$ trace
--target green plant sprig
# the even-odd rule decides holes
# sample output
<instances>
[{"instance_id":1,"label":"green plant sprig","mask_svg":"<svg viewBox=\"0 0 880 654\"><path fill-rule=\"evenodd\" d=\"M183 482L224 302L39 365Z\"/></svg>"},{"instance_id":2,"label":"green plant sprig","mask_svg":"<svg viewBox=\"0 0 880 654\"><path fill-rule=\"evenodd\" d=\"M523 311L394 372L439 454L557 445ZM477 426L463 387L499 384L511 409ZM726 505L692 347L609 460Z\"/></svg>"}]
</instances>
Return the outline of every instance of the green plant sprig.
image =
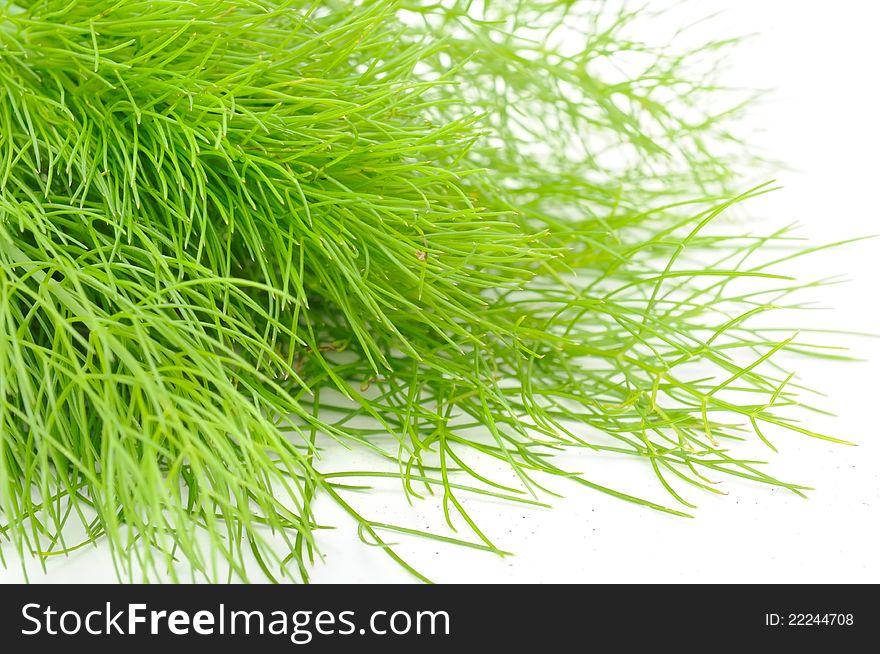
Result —
<instances>
[{"instance_id":1,"label":"green plant sprig","mask_svg":"<svg viewBox=\"0 0 880 654\"><path fill-rule=\"evenodd\" d=\"M738 195L739 171L754 163L731 131L743 98L711 113L708 100L728 93L703 72L729 41L677 54L630 39L627 28L644 15L595 3L542 0L516 3L426 2L176 1L72 3L44 0L0 6L0 518L0 535L19 559L46 561L100 541L108 544L121 579L179 578L179 562L192 579L251 578L250 559L269 580L307 579L317 552L315 498L329 497L357 522L360 536L424 579L383 536L417 536L504 554L468 511L463 495L545 506L549 479L562 478L650 508L685 516L695 507L685 491L720 493L712 477L724 474L804 492L735 453L736 442L783 431L832 440L799 424L788 413L806 389L778 362L780 353L838 356L795 335L761 328L756 320L768 311L796 307L788 295L807 285L775 271L801 252L785 231L757 237L713 227L731 207L769 189L765 185ZM388 478L410 499L441 493L444 519L459 535L442 536L363 516L349 495ZM580 449L645 461L669 495L671 506L611 488L563 467L561 451ZM388 469L324 470L321 450L330 441L376 453L393 465ZM514 479L505 482L480 471L477 460L506 465ZM635 72L618 74L630 57L643 61Z\"/></svg>"}]
</instances>

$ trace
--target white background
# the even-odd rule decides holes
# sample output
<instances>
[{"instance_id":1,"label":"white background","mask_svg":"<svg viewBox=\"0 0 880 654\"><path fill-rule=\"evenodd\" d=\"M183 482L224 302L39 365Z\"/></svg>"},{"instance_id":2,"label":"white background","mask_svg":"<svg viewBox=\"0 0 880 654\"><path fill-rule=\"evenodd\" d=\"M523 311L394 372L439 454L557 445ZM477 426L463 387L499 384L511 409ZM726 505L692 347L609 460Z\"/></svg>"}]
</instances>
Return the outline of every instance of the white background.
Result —
<instances>
[{"instance_id":1,"label":"white background","mask_svg":"<svg viewBox=\"0 0 880 654\"><path fill-rule=\"evenodd\" d=\"M726 496L690 495L700 505L693 520L669 517L574 486L558 483L555 488L566 495L552 510L530 510L489 503L474 509L483 526L501 548L514 549L517 556L502 558L419 541L407 541L400 550L437 582L880 582L880 340L842 338L864 362L851 364L805 363L798 366L802 378L828 392L827 405L839 415L832 419L810 418L812 427L858 443L857 447L836 446L792 434L777 443L781 453L761 452L778 475L816 488L807 501L779 490L725 480ZM756 141L766 152L798 169L777 175L784 188L751 205L751 213L770 226L800 222L802 234L817 242L880 233L880 4L869 0L802 1L792 0L695 1L688 10L697 14L721 8L727 12L713 23L729 34L761 33L740 47L729 80L750 87L774 87L775 94L752 112L754 126L762 130ZM819 277L845 272L853 281L824 289L823 297L834 310L815 314L817 325L880 333L880 242L880 238L808 259L803 275ZM314 582L412 581L379 550L357 544L355 528L326 503L317 509L323 522L340 527L319 537L326 560L314 567ZM53 563L49 575L32 574L31 582L115 582L106 550L87 550ZM371 494L359 505L373 515L402 510L396 502L397 492ZM621 461L605 473L654 492L651 477ZM417 527L437 526L436 503L413 510ZM0 583L18 582L24 578L13 560L0 574Z\"/></svg>"}]
</instances>

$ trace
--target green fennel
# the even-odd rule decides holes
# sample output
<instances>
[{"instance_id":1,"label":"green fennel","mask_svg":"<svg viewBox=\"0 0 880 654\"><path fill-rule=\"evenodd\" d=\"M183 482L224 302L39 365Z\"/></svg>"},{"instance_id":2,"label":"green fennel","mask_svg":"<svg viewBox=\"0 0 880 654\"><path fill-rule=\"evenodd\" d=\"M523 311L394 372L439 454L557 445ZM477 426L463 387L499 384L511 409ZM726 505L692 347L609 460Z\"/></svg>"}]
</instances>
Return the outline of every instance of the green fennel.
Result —
<instances>
[{"instance_id":1,"label":"green fennel","mask_svg":"<svg viewBox=\"0 0 880 654\"><path fill-rule=\"evenodd\" d=\"M360 536L420 576L395 550L387 537L413 535L503 553L467 510L468 495L541 506L548 497L547 480L558 477L658 510L688 516L694 492L719 493L714 477L725 474L803 492L729 449L734 442L787 430L823 439L789 414L806 391L778 357L782 352L831 355L794 332L764 329L755 321L767 311L798 306L788 295L805 284L780 273L780 265L804 253L785 231L755 236L724 220L727 209L771 187L737 191L753 162L734 133L743 106L707 73L732 42L711 43L687 53L640 43L627 30L643 14L601 2L534 0L507 3L415 0L306 1L22 0L0 5L0 541L20 559L45 561L100 541L108 544L122 579L178 578L178 560L193 579L253 578L245 561L252 557L269 580L307 579L322 521L312 508L319 495L336 501L358 524ZM438 494L455 538L362 516L353 491L392 478L409 498ZM563 468L561 452L574 448L644 460L671 496L663 505L610 488ZM325 471L320 453L330 441L374 452L393 468ZM497 460L512 471L515 481L486 476L480 460Z\"/></svg>"}]
</instances>

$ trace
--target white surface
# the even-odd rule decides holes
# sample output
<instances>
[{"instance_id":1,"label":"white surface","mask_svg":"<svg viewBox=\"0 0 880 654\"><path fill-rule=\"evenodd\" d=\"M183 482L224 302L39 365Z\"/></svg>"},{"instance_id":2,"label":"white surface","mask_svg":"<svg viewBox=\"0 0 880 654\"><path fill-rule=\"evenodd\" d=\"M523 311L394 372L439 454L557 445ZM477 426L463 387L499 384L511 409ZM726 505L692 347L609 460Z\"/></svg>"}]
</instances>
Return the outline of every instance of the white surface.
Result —
<instances>
[{"instance_id":1,"label":"white surface","mask_svg":"<svg viewBox=\"0 0 880 654\"><path fill-rule=\"evenodd\" d=\"M803 378L829 392L827 405L839 414L838 419L815 419L816 427L860 444L856 447L837 446L790 434L779 442L780 455L762 450L779 475L817 488L807 500L749 483L724 480L725 498L691 493L700 506L695 520L668 517L578 487L557 483L555 488L567 494L552 510L531 510L497 504L472 505L486 532L517 555L506 559L442 546L410 539L402 549L429 577L442 582L653 582L880 582L880 443L877 414L880 367L880 340L851 340L854 353L869 361L857 364L810 363L798 366ZM777 88L772 100L753 112L755 124L765 130L758 140L768 153L800 169L778 176L785 188L752 204L752 213L766 216L767 226L801 222L802 233L819 242L880 232L877 190L880 185L879 54L880 4L866 0L812 1L729 0L694 3L693 12L728 7L722 22L731 33L758 32L763 34L740 48L731 78L747 86ZM807 260L805 274L818 277L845 271L854 281L823 291L834 310L816 318L822 325L880 333L880 313L876 283L880 278L880 238ZM376 548L357 545L355 528L325 502L318 519L341 527L320 538L327 561L314 569L315 582L412 580ZM89 550L52 565L50 576L35 575L32 581L116 581L106 551ZM613 461L612 475L652 491L656 485L641 466ZM361 498L363 509L374 516L400 510L397 492ZM438 526L439 517L434 504L417 508L416 524ZM22 580L14 564L0 574L0 583Z\"/></svg>"}]
</instances>

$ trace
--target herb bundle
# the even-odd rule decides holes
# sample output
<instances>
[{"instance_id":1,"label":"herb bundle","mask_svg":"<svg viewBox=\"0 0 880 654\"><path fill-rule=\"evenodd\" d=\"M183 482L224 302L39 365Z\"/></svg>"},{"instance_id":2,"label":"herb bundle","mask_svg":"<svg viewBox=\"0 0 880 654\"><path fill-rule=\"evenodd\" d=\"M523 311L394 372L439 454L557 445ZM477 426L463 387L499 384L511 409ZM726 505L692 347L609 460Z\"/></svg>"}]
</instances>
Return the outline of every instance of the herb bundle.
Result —
<instances>
[{"instance_id":1,"label":"herb bundle","mask_svg":"<svg viewBox=\"0 0 880 654\"><path fill-rule=\"evenodd\" d=\"M812 353L790 333L753 326L761 313L781 307L798 284L775 269L801 251L785 249L785 232L757 236L713 227L732 205L767 189L735 192L750 162L731 129L742 104L717 105L725 91L707 74L729 43L711 43L687 53L652 47L627 36L629 25L644 16L600 2L544 0L505 3L414 0L315 1L19 0L0 4L0 526L5 551L44 560L102 540L110 546L121 578L177 578L179 560L193 579L249 578L248 557L271 579L306 579L316 552L316 497L334 500L357 522L360 536L404 564L387 535L416 535L500 553L467 510L467 496L540 505L548 478L559 477L656 509L684 515L690 506L685 490L718 492L713 478L724 473L801 492L731 452L729 443L783 429L822 438L785 414L803 390L777 360L781 351ZM377 479L395 480L406 497L440 496L454 539L361 515L352 496ZM573 448L643 460L671 496L668 507L633 496L565 470L557 453ZM332 441L394 463L366 470L324 470L321 449ZM481 464L502 463L513 479L490 477Z\"/></svg>"}]
</instances>

